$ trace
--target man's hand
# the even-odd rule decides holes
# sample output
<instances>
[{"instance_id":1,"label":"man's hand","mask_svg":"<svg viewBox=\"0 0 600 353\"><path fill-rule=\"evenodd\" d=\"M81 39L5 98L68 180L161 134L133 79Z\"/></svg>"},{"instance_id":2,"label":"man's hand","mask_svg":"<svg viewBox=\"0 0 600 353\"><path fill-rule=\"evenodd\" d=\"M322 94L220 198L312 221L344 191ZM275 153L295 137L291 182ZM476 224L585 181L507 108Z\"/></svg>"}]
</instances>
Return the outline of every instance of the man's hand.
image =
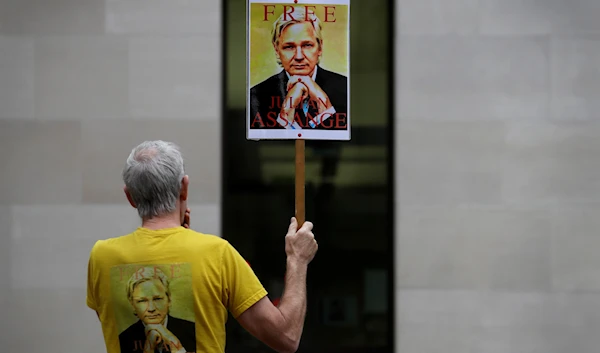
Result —
<instances>
[{"instance_id":1,"label":"man's hand","mask_svg":"<svg viewBox=\"0 0 600 353\"><path fill-rule=\"evenodd\" d=\"M177 337L171 332L162 325L160 324L147 324L146 327L147 343L145 344L152 347L152 353L157 345L162 345L169 349L170 352L177 353L185 353L186 351Z\"/></svg>"},{"instance_id":2,"label":"man's hand","mask_svg":"<svg viewBox=\"0 0 600 353\"><path fill-rule=\"evenodd\" d=\"M144 345L144 353L154 353L157 346L158 347L162 341L162 337L158 331L153 329L151 330L147 328L145 330L146 337L146 341Z\"/></svg>"},{"instance_id":3,"label":"man's hand","mask_svg":"<svg viewBox=\"0 0 600 353\"><path fill-rule=\"evenodd\" d=\"M182 225L184 227L189 229L190 227L190 214L191 212L190 208L187 208L185 213L184 218Z\"/></svg>"},{"instance_id":4,"label":"man's hand","mask_svg":"<svg viewBox=\"0 0 600 353\"><path fill-rule=\"evenodd\" d=\"M319 115L332 106L328 96L320 86L309 76L291 76L288 82L288 90L291 85L295 85L299 82L303 83L308 89L308 95L311 101L314 101L317 105Z\"/></svg>"},{"instance_id":5,"label":"man's hand","mask_svg":"<svg viewBox=\"0 0 600 353\"><path fill-rule=\"evenodd\" d=\"M282 108L280 114L281 118L286 119L290 122L293 122L295 117L294 115L294 111L301 102L308 97L308 88L304 84L296 82L297 84L293 85L289 90L282 105Z\"/></svg>"},{"instance_id":6,"label":"man's hand","mask_svg":"<svg viewBox=\"0 0 600 353\"><path fill-rule=\"evenodd\" d=\"M295 216L291 221L286 238L286 245L285 249L288 260L297 261L302 265L308 265L314 257L318 249L318 245L312 232L313 224L310 222L305 222L302 227L298 230L297 229L298 224Z\"/></svg>"}]
</instances>

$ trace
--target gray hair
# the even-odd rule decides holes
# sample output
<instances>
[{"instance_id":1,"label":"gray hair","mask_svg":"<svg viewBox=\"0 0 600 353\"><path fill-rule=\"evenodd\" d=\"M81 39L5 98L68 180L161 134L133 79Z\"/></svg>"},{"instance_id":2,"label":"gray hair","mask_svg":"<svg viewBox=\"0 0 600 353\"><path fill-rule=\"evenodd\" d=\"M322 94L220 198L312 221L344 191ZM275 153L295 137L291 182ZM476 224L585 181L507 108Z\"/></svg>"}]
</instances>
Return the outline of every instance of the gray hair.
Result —
<instances>
[{"instance_id":1,"label":"gray hair","mask_svg":"<svg viewBox=\"0 0 600 353\"><path fill-rule=\"evenodd\" d=\"M143 219L147 219L174 212L180 195L183 178L185 174L183 158L178 146L172 143L159 140L157 141L145 141L133 149L127 159L126 165L122 173L123 180L132 199L136 205L139 216Z\"/></svg>"}]
</instances>

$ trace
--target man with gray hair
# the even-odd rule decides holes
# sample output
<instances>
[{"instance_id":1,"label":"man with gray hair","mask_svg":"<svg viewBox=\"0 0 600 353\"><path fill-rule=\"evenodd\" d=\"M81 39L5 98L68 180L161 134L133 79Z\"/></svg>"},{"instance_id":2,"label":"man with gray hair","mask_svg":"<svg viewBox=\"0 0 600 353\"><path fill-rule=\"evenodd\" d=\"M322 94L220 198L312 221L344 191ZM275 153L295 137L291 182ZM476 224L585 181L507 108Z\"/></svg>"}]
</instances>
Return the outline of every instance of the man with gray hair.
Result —
<instances>
[{"instance_id":1,"label":"man with gray hair","mask_svg":"<svg viewBox=\"0 0 600 353\"><path fill-rule=\"evenodd\" d=\"M225 348L225 323L229 312L253 335L276 351L286 353L296 351L302 334L306 310L306 278L308 265L314 257L318 247L312 232L312 223L306 222L299 230L296 219L292 218L287 232L285 249L287 260L284 294L278 306L272 304L265 289L249 265L230 243L218 237L190 230L190 211L187 205L189 178L185 173L183 159L179 148L172 143L161 141L146 141L132 150L122 174L126 196L141 218L142 225L130 234L96 242L91 251L88 266L87 306L96 311L100 320L108 353L152 352L188 352L223 353Z\"/></svg>"}]
</instances>

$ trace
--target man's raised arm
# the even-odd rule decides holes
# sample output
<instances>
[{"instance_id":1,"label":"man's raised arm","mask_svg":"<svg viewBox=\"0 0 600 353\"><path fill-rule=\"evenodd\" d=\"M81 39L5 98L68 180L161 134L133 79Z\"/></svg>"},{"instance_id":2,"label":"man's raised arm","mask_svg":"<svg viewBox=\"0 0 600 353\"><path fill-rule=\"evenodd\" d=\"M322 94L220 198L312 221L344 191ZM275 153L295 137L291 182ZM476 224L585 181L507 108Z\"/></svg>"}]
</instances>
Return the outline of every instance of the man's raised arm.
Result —
<instances>
[{"instance_id":1,"label":"man's raised arm","mask_svg":"<svg viewBox=\"0 0 600 353\"><path fill-rule=\"evenodd\" d=\"M317 252L318 246L312 232L313 223L307 222L298 230L296 218L292 219L286 238L286 246L287 264L283 297L278 307L274 306L266 296L240 315L237 319L245 329L268 346L280 353L293 353L297 351L302 334L306 313L307 302L306 287L307 268Z\"/></svg>"}]
</instances>

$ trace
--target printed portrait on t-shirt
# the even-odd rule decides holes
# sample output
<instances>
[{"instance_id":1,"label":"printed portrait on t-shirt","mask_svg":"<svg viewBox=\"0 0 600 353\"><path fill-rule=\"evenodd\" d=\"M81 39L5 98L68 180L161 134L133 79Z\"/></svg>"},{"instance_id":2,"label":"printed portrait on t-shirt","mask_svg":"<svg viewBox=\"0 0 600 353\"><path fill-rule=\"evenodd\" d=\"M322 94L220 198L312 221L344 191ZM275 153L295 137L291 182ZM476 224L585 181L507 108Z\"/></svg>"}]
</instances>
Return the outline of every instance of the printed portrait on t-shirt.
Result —
<instances>
[{"instance_id":1,"label":"printed portrait on t-shirt","mask_svg":"<svg viewBox=\"0 0 600 353\"><path fill-rule=\"evenodd\" d=\"M193 293L192 286L191 265L183 263L163 264L126 265L113 267L111 271L111 289L119 335L121 353L177 353L196 352L196 342Z\"/></svg>"}]
</instances>

